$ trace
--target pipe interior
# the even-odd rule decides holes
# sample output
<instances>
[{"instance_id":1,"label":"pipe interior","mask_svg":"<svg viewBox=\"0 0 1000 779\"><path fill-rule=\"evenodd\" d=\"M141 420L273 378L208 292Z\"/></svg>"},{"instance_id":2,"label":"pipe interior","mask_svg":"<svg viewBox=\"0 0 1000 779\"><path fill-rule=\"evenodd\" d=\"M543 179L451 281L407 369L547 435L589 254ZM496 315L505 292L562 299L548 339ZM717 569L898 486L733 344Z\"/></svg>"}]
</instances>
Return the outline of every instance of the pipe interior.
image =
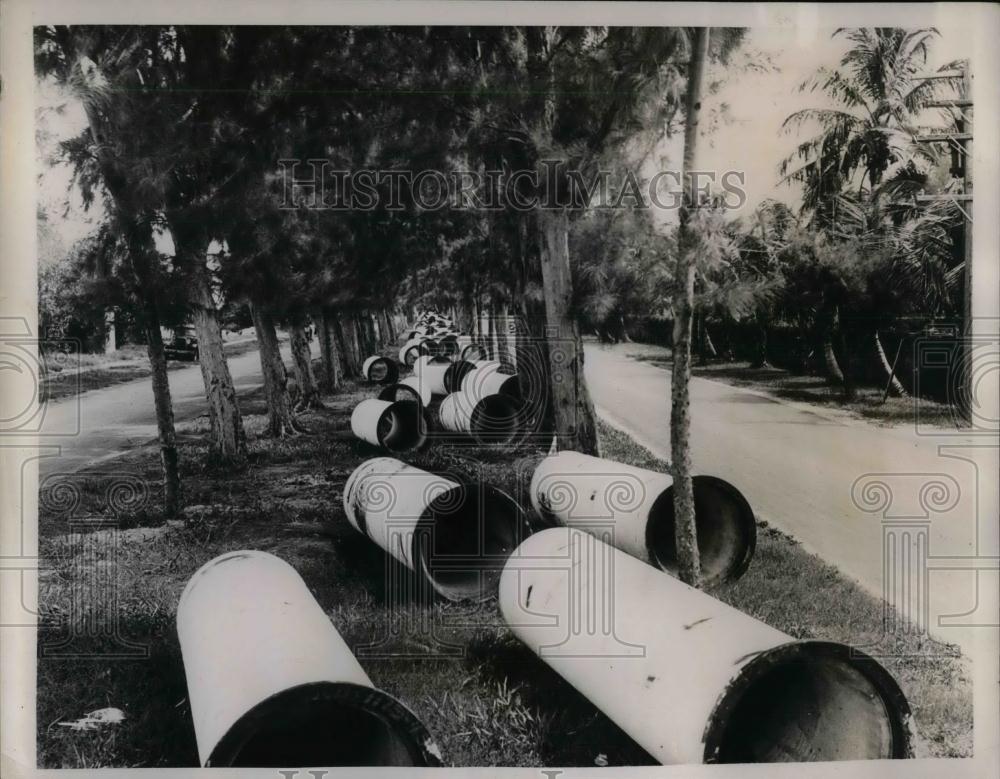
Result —
<instances>
[{"instance_id":1,"label":"pipe interior","mask_svg":"<svg viewBox=\"0 0 1000 779\"><path fill-rule=\"evenodd\" d=\"M499 580L505 562L521 540L522 512L516 502L503 492L487 485L463 484L439 496L428 506L415 539L417 546L415 557L420 570L426 575L438 593L451 600L482 600L496 594Z\"/></svg>"},{"instance_id":2,"label":"pipe interior","mask_svg":"<svg viewBox=\"0 0 1000 779\"><path fill-rule=\"evenodd\" d=\"M394 384L388 386L379 393L378 399L393 402L407 401L422 402L418 391L412 387L406 384Z\"/></svg>"},{"instance_id":3,"label":"pipe interior","mask_svg":"<svg viewBox=\"0 0 1000 779\"><path fill-rule=\"evenodd\" d=\"M765 667L751 671L751 679L741 686L718 735L716 761L725 763L822 761L902 758L909 754L909 739L905 721L908 716L908 708L901 693L886 672L868 658L862 664L851 658L849 648L826 649L835 645L816 643L789 645L803 648L790 652L780 652L780 659L770 663L766 655L750 664Z\"/></svg>"},{"instance_id":4,"label":"pipe interior","mask_svg":"<svg viewBox=\"0 0 1000 779\"><path fill-rule=\"evenodd\" d=\"M373 382L380 383L384 381L388 375L389 371L389 367L385 360L375 360L368 369L368 379Z\"/></svg>"},{"instance_id":5,"label":"pipe interior","mask_svg":"<svg viewBox=\"0 0 1000 779\"><path fill-rule=\"evenodd\" d=\"M509 396L498 394L486 396L476 404L471 415L471 432L478 442L483 444L496 443L507 444L517 435L519 427L519 406Z\"/></svg>"},{"instance_id":6,"label":"pipe interior","mask_svg":"<svg viewBox=\"0 0 1000 779\"><path fill-rule=\"evenodd\" d=\"M424 444L427 431L421 403L417 400L408 399L395 402L385 411L380 419L377 434L378 440L390 451L403 452L418 448Z\"/></svg>"},{"instance_id":7,"label":"pipe interior","mask_svg":"<svg viewBox=\"0 0 1000 779\"><path fill-rule=\"evenodd\" d=\"M371 688L326 683L285 691L255 708L231 729L213 752L210 761L211 767L422 766L428 764L411 732L398 721L394 722L381 709L390 697ZM366 689L367 696L384 704L376 708L361 701L355 691ZM348 689L347 701L337 689ZM397 712L396 717L414 716ZM393 701L394 706L403 709L402 705Z\"/></svg>"},{"instance_id":8,"label":"pipe interior","mask_svg":"<svg viewBox=\"0 0 1000 779\"><path fill-rule=\"evenodd\" d=\"M694 476L693 481L696 531L702 574L707 583L736 580L745 570L755 549L756 529L753 513L746 501L736 488L721 479L709 476ZM647 521L646 538L649 555L653 562L667 572L676 573L677 565L673 498L674 494L671 487L660 494L650 510Z\"/></svg>"}]
</instances>

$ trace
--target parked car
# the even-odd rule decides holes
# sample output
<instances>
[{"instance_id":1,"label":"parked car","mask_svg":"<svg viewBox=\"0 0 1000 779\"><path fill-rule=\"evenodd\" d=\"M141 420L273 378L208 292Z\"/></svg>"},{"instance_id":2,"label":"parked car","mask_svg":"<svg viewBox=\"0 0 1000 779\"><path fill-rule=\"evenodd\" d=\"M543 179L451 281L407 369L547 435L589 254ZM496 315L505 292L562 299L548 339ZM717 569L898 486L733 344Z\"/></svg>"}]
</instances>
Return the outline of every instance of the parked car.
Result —
<instances>
[{"instance_id":1,"label":"parked car","mask_svg":"<svg viewBox=\"0 0 1000 779\"><path fill-rule=\"evenodd\" d=\"M190 325L182 325L165 334L164 341L165 356L169 359L195 361L199 360L199 348L198 339L194 327Z\"/></svg>"}]
</instances>

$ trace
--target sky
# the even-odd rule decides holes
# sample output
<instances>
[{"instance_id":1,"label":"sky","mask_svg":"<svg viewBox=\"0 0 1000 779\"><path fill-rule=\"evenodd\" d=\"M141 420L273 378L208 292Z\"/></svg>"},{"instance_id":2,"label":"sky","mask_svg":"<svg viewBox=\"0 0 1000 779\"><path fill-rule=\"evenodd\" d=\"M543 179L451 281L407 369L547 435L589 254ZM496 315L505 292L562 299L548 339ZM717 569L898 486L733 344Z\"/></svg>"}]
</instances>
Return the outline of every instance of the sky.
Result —
<instances>
[{"instance_id":1,"label":"sky","mask_svg":"<svg viewBox=\"0 0 1000 779\"><path fill-rule=\"evenodd\" d=\"M833 37L833 30L814 30L789 25L785 27L752 27L741 49L734 55L732 65L724 71L718 68L710 69L706 83L725 78L719 89L704 100L703 136L700 167L705 170L744 172L747 197L744 214L764 200L771 197L797 207L799 189L781 183L777 167L807 135L781 130L785 117L801 109L827 105L821 93L801 92L798 87L822 66L836 67L847 45L842 37ZM40 84L37 93L37 120L39 148L39 206L46 212L61 245L67 248L95 229L101 220L100 204L85 212L77 190L70 187L71 176L67 165L49 166L43 159L51 155L58 140L74 136L85 128L83 109L49 84ZM928 71L942 64L966 56L961 29L940 27L942 35L932 43ZM681 158L681 132L661 147L668 166L677 167ZM159 240L161 252L173 253L168 238Z\"/></svg>"}]
</instances>

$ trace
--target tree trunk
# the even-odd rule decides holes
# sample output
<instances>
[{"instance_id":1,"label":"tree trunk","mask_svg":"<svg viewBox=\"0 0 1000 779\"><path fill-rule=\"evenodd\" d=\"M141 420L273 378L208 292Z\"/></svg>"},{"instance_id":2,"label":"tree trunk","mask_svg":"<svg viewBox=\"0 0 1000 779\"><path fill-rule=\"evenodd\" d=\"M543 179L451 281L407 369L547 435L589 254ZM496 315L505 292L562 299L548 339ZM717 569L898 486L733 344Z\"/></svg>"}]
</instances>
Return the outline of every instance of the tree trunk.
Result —
<instances>
[{"instance_id":1,"label":"tree trunk","mask_svg":"<svg viewBox=\"0 0 1000 779\"><path fill-rule=\"evenodd\" d=\"M171 397L168 379L167 364L160 328L159 311L151 288L147 287L142 294L143 319L147 342L147 352L151 369L151 378L158 433L164 489L164 511L167 517L175 517L180 507L180 489L179 466Z\"/></svg>"},{"instance_id":2,"label":"tree trunk","mask_svg":"<svg viewBox=\"0 0 1000 779\"><path fill-rule=\"evenodd\" d=\"M321 366L320 377L320 386L323 392L332 393L339 389L341 371L340 358L332 314L329 308L321 307L315 313L317 336L320 349Z\"/></svg>"},{"instance_id":3,"label":"tree trunk","mask_svg":"<svg viewBox=\"0 0 1000 779\"><path fill-rule=\"evenodd\" d=\"M673 471L673 499L675 522L675 541L680 579L693 587L701 587L700 555L697 544L690 444L690 409L691 333L694 297L695 265L693 254L695 241L690 231L690 208L697 208L697 191L692 173L697 167L698 127L708 43L708 28L700 27L695 29L688 77L683 162L684 193L681 207L676 275L675 313L673 337L671 425L671 452Z\"/></svg>"},{"instance_id":4,"label":"tree trunk","mask_svg":"<svg viewBox=\"0 0 1000 779\"><path fill-rule=\"evenodd\" d=\"M293 361L293 368L299 388L299 396L295 410L312 409L318 409L323 407L319 394L319 388L312 367L311 347L306 337L304 325L301 317L294 317L290 324L290 344Z\"/></svg>"},{"instance_id":5,"label":"tree trunk","mask_svg":"<svg viewBox=\"0 0 1000 779\"><path fill-rule=\"evenodd\" d=\"M359 357L356 328L350 315L344 314L338 314L335 319L336 325L336 332L344 359L344 375L351 378L359 378L361 365Z\"/></svg>"},{"instance_id":6,"label":"tree trunk","mask_svg":"<svg viewBox=\"0 0 1000 779\"><path fill-rule=\"evenodd\" d=\"M488 359L493 360L497 359L496 338L496 311L493 305L489 304L485 309L487 318L486 327L487 349Z\"/></svg>"},{"instance_id":7,"label":"tree trunk","mask_svg":"<svg viewBox=\"0 0 1000 779\"><path fill-rule=\"evenodd\" d=\"M508 305L504 304L501 308L498 325L498 359L501 364L509 369L513 369L514 367L510 346L509 336L510 322Z\"/></svg>"},{"instance_id":8,"label":"tree trunk","mask_svg":"<svg viewBox=\"0 0 1000 779\"><path fill-rule=\"evenodd\" d=\"M120 225L125 227L131 268L143 309L158 435L164 488L164 514L169 517L175 516L180 507L180 484L178 454L166 360L160 328L160 317L155 295L155 285L149 259L155 257L151 221L130 206L128 175L111 152L112 146L104 141L98 116L85 101L84 108L90 131L98 151L98 161L103 181L115 205L115 215ZM78 64L82 68L82 59Z\"/></svg>"},{"instance_id":9,"label":"tree trunk","mask_svg":"<svg viewBox=\"0 0 1000 779\"><path fill-rule=\"evenodd\" d=\"M212 434L211 450L217 456L228 459L241 458L246 454L245 435L235 389L223 348L223 342L205 258L204 246L192 253L186 252L176 232L172 230L178 258L183 254L188 254L181 261L187 269L193 290L192 301L193 309L192 318L198 339L198 353L209 412Z\"/></svg>"},{"instance_id":10,"label":"tree trunk","mask_svg":"<svg viewBox=\"0 0 1000 779\"><path fill-rule=\"evenodd\" d=\"M550 389L553 405L558 448L599 456L599 444L595 413L584 375L584 352L578 324L571 313L572 284L568 242L569 215L563 210L541 209L537 211L542 241L541 267L545 302L549 359Z\"/></svg>"},{"instance_id":11,"label":"tree trunk","mask_svg":"<svg viewBox=\"0 0 1000 779\"><path fill-rule=\"evenodd\" d=\"M833 335L832 331L828 331L823 338L823 348L824 362L828 379L833 383L843 387L845 378L837 359L833 343Z\"/></svg>"},{"instance_id":12,"label":"tree trunk","mask_svg":"<svg viewBox=\"0 0 1000 779\"><path fill-rule=\"evenodd\" d=\"M898 396L902 398L907 398L909 396L894 370L894 366L890 364L881 342L878 330L873 330L873 337L875 349L888 386L895 390Z\"/></svg>"},{"instance_id":13,"label":"tree trunk","mask_svg":"<svg viewBox=\"0 0 1000 779\"><path fill-rule=\"evenodd\" d=\"M757 339L756 348L756 356L749 366L754 369L771 368L767 358L768 350L768 336L766 324L758 320L756 330Z\"/></svg>"},{"instance_id":14,"label":"tree trunk","mask_svg":"<svg viewBox=\"0 0 1000 779\"><path fill-rule=\"evenodd\" d=\"M268 416L267 434L274 437L283 437L297 433L291 401L287 389L287 374L281 355L273 319L264 306L252 303L250 308L257 336Z\"/></svg>"}]
</instances>

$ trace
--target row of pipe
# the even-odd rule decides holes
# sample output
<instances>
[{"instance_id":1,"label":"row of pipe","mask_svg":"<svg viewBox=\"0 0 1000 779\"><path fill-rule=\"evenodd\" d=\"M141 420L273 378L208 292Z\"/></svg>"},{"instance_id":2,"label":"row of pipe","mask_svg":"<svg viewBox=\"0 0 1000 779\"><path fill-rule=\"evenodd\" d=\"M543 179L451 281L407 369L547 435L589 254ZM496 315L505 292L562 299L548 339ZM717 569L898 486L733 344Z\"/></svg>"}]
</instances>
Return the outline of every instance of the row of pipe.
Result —
<instances>
[{"instance_id":1,"label":"row of pipe","mask_svg":"<svg viewBox=\"0 0 1000 779\"><path fill-rule=\"evenodd\" d=\"M349 523L448 601L481 601L496 595L501 614L514 635L662 764L845 760L912 757L913 735L908 702L891 675L873 659L841 643L797 640L676 579L672 477L571 451L543 457L533 469L528 494L537 519L550 527L536 531L518 502L499 489L428 472L387 456L360 464L343 485L343 507ZM425 727L404 704L375 687L293 568L272 555L253 551L224 554L202 567L186 586L176 614L200 759L203 766L436 766L442 759ZM454 361L430 350L414 355L414 375L399 382L386 365L366 362L365 375L388 386L355 408L350 423L356 436L394 453L422 447L428 428L427 409L435 395L444 395L439 411L442 428L484 441L503 441L519 416L517 380L493 361L465 359L465 345ZM706 586L731 584L747 570L756 546L756 523L750 506L733 485L711 476L694 476L696 537ZM428 314L410 336L427 339L451 324Z\"/></svg>"},{"instance_id":2,"label":"row of pipe","mask_svg":"<svg viewBox=\"0 0 1000 779\"><path fill-rule=\"evenodd\" d=\"M501 615L516 636L661 763L724 763L899 758L913 756L909 705L895 681L875 660L840 643L797 640L664 573L674 569L673 546L663 540L672 533L672 479L662 474L567 451L541 459L531 478L531 502L542 520L560 525L533 533L522 509L510 496L488 485L468 484L383 457L365 462L350 475L342 493L348 522L449 600L483 600L497 593ZM293 570L268 554L242 551L218 558L195 574L181 599L177 619L202 765L433 765L440 759L426 731L404 705L374 687ZM722 481L696 479L696 526L704 568L713 585L732 581L742 574L754 550L753 513L736 488Z\"/></svg>"}]
</instances>

